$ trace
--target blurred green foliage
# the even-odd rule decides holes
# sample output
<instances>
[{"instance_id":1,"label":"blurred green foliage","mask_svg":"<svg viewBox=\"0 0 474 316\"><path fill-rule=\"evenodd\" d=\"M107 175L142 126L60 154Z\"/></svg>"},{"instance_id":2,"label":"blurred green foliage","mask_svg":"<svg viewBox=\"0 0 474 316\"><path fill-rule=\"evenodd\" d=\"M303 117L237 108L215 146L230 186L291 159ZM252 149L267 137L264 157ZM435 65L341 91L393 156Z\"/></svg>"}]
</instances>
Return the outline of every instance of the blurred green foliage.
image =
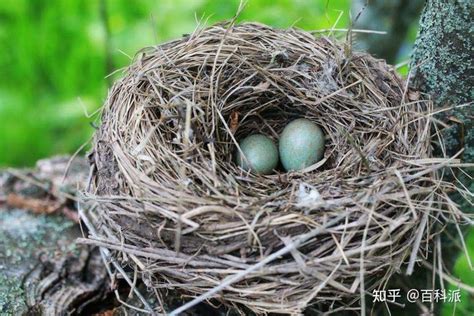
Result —
<instances>
[{"instance_id":1,"label":"blurred green foliage","mask_svg":"<svg viewBox=\"0 0 474 316\"><path fill-rule=\"evenodd\" d=\"M466 239L466 245L469 252L469 259L465 253L461 255L456 262L454 269L454 275L460 279L465 284L474 288L474 272L471 268L470 264L474 264L474 230L471 229ZM450 302L443 305L442 316L459 315L471 316L474 315L474 294L468 292L468 291L461 289L460 299L459 303ZM460 289L460 286L446 284L447 286L447 290L451 290L451 291Z\"/></svg>"},{"instance_id":2,"label":"blurred green foliage","mask_svg":"<svg viewBox=\"0 0 474 316\"><path fill-rule=\"evenodd\" d=\"M0 166L17 166L32 165L37 159L59 153L72 153L91 137L93 130L89 119L84 113L90 113L99 108L106 96L109 80L105 78L112 70L121 68L130 63L130 56L143 47L157 44L193 31L198 21L205 20L209 24L233 17L239 5L239 0L227 1L199 0L142 0L138 1L118 0L89 1L85 0L51 0L47 1L33 0L1 0L0 5L0 92ZM338 28L348 24L349 0L314 1L310 0L250 0L239 20L257 21L278 27L288 27L293 25L306 29L330 28L340 18Z\"/></svg>"}]
</instances>

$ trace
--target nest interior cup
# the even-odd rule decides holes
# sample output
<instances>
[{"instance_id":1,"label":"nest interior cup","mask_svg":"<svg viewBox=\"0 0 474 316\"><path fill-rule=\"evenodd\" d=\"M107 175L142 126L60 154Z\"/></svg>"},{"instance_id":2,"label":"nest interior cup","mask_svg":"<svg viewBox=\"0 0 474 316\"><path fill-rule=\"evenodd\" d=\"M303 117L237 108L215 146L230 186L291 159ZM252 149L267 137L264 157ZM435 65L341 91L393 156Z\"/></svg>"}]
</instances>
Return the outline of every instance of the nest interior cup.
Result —
<instances>
[{"instance_id":1,"label":"nest interior cup","mask_svg":"<svg viewBox=\"0 0 474 316\"><path fill-rule=\"evenodd\" d=\"M429 112L433 106L411 90L390 66L366 54L354 52L336 40L295 29L280 30L254 23L235 25L223 23L198 30L177 40L142 50L112 88L103 109L101 125L96 134L91 154L92 178L85 196L99 204L99 230L107 246L123 265L136 270L149 289L177 291L188 298L205 293L230 276L242 271L286 247L287 251L214 295L214 299L259 313L301 313L310 303L324 311L324 304L357 304L359 293L383 286L391 275L407 265L412 269L418 254L426 251L432 223L442 217L443 191L447 186L424 160L431 157ZM233 159L239 140L251 134L264 134L278 143L279 135L288 122L298 118L307 118L322 128L326 137L324 158L316 164L298 172L286 172L281 168L271 175L258 175L239 169Z\"/></svg>"}]
</instances>

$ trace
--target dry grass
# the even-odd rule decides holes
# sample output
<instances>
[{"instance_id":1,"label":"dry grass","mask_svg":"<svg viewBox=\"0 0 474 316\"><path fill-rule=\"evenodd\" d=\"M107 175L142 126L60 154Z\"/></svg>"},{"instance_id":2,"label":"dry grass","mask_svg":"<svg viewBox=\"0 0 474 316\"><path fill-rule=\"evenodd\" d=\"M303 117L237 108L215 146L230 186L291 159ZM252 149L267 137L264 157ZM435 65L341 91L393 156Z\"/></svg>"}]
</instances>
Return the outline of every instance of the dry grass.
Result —
<instances>
[{"instance_id":1,"label":"dry grass","mask_svg":"<svg viewBox=\"0 0 474 316\"><path fill-rule=\"evenodd\" d=\"M84 198L99 207L92 236L83 242L99 245L112 253L115 265L132 267L151 290L155 289L159 301L166 291L177 291L186 297L199 297L194 302L211 298L239 307L244 306L259 314L271 312L297 314L313 303L322 311L332 304L331 310L353 304L365 308L362 294L383 286L392 275L406 269L409 274L431 250L433 238L440 232L432 229L434 223L465 222L469 220L447 197L447 193L457 189L454 185L441 179L440 170L447 172L460 164L457 159L432 158L431 135L436 129L433 123L432 104L417 92L409 90L392 68L366 54L353 52L333 39L314 36L299 29L277 30L258 24L219 24L166 44L144 49L111 90L103 110L101 127L97 132L91 158L91 180ZM321 162L300 172L277 171L274 175L260 176L242 171L231 161L239 139L251 133L263 133L276 140L288 120L304 116L322 127L327 137L325 156ZM164 312L159 304L154 312Z\"/></svg>"}]
</instances>

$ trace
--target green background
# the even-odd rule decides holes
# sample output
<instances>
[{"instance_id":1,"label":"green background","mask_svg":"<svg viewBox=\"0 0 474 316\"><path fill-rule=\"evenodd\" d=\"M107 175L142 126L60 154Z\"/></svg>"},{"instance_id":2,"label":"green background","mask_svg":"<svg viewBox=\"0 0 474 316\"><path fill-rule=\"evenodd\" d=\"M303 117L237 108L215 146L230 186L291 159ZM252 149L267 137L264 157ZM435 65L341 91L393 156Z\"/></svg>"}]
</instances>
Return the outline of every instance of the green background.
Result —
<instances>
[{"instance_id":1,"label":"green background","mask_svg":"<svg viewBox=\"0 0 474 316\"><path fill-rule=\"evenodd\" d=\"M22 0L1 0L0 5L0 124L0 165L17 166L32 165L37 159L60 153L72 153L89 138L94 131L85 113L91 113L101 105L106 96L109 81L104 78L112 71L126 66L137 50L146 46L155 45L193 31L199 20L205 19L210 23L231 18L237 9L239 1L173 0L151 0L131 1L127 0L89 1L52 0L48 1ZM250 0L240 20L258 21L279 27L297 26L306 29L315 29L331 27L342 13L339 26L347 26L349 0L314 1L306 0ZM102 8L105 4L106 8L105 18Z\"/></svg>"},{"instance_id":2,"label":"green background","mask_svg":"<svg viewBox=\"0 0 474 316\"><path fill-rule=\"evenodd\" d=\"M85 0L81 1L59 0L42 1L36 0L1 0L0 7L0 166L31 166L38 159L57 154L72 153L89 140L94 130L90 114L99 108L105 99L109 85L117 75L106 78L112 71L127 66L135 52L143 47L158 44L193 31L199 20L207 20L208 24L233 17L240 1L182 0L135 0ZM239 20L244 21L257 21L281 28L295 26L308 30L336 27L345 29L349 23L350 0L315 1L311 0L250 0ZM474 287L474 273L469 267L466 256L462 256L456 264L455 274ZM467 315L474 310L472 300L467 293L463 291L461 304L456 307L455 315ZM409 33L406 44L402 48L399 61L406 59L410 53L409 49L416 35L416 26ZM472 232L467 242L474 262L474 236ZM443 310L443 315L453 315L453 306L446 304Z\"/></svg>"}]
</instances>

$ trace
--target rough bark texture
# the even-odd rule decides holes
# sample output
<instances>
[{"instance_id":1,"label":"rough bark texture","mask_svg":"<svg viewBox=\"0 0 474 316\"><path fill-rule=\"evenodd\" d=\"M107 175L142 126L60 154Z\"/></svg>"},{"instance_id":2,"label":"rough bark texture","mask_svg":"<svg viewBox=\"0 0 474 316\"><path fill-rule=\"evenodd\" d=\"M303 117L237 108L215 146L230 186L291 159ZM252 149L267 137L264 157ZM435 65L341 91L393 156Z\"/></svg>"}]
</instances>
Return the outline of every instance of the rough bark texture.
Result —
<instances>
[{"instance_id":1,"label":"rough bark texture","mask_svg":"<svg viewBox=\"0 0 474 316\"><path fill-rule=\"evenodd\" d=\"M424 0L395 0L391 1L381 0L374 0L370 1L364 0L353 0L352 15L354 19L360 14L358 18L355 22L354 28L374 30L387 32L386 35L361 33L356 36L357 39L355 43L356 48L364 50L369 52L380 58L386 59L390 63L394 63L410 27L417 19L423 6Z\"/></svg>"},{"instance_id":2,"label":"rough bark texture","mask_svg":"<svg viewBox=\"0 0 474 316\"><path fill-rule=\"evenodd\" d=\"M473 43L474 23L474 2L470 0L431 0L426 3L420 22L420 30L416 41L411 66L412 72L412 85L432 95L437 105L442 106L455 106L465 104L463 108L453 110L443 113L442 120L450 126L445 131L446 144L451 155L464 147L463 160L467 162L474 162L474 129L473 125L474 107L472 103L474 98L474 50Z\"/></svg>"},{"instance_id":3,"label":"rough bark texture","mask_svg":"<svg viewBox=\"0 0 474 316\"><path fill-rule=\"evenodd\" d=\"M31 292L27 291L23 286L23 279L41 262L40 258L42 254L48 256L52 255L53 251L59 251L63 252L72 251L76 249L68 249L72 242L76 237L73 229L71 229L72 223L63 218L57 217L35 216L26 211L17 209L8 211L4 209L0 208L0 300L0 313L11 314L22 314L28 310L27 297Z\"/></svg>"},{"instance_id":4,"label":"rough bark texture","mask_svg":"<svg viewBox=\"0 0 474 316\"><path fill-rule=\"evenodd\" d=\"M64 315L68 313L86 314L104 309L117 303L113 298L107 274L97 249L75 245L75 239L82 235L78 225L74 222L77 218L70 201L57 192L74 191L87 175L87 165L84 159L80 159L71 165L69 177L62 183L63 174L70 158L63 157L39 161L34 172L22 170L0 171L0 315Z\"/></svg>"}]
</instances>

